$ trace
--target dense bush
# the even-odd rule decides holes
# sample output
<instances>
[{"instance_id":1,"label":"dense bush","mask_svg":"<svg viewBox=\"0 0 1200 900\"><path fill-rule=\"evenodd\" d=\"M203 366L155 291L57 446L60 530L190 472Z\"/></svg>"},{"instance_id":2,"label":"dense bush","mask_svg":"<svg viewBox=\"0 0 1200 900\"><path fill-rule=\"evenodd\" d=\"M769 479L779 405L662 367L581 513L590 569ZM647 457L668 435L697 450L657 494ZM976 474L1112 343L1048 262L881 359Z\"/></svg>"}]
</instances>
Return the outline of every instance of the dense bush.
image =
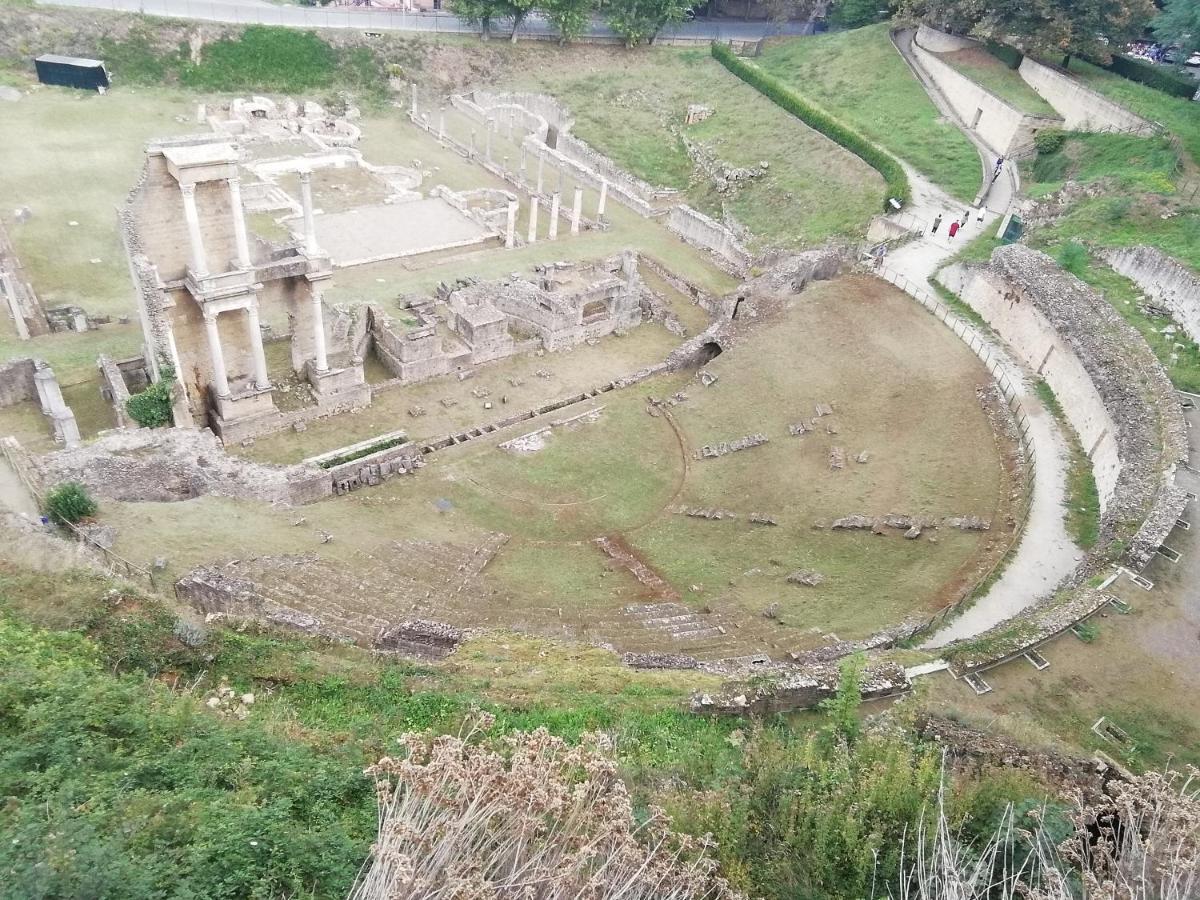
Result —
<instances>
[{"instance_id":1,"label":"dense bush","mask_svg":"<svg viewBox=\"0 0 1200 900\"><path fill-rule=\"evenodd\" d=\"M69 523L73 524L95 514L97 505L84 486L76 482L64 482L50 491L45 500L46 514L55 522L60 524Z\"/></svg>"},{"instance_id":2,"label":"dense bush","mask_svg":"<svg viewBox=\"0 0 1200 900\"><path fill-rule=\"evenodd\" d=\"M1103 67L1123 77L1176 97L1190 100L1197 91L1196 83L1163 67L1115 54L1110 63Z\"/></svg>"},{"instance_id":3,"label":"dense bush","mask_svg":"<svg viewBox=\"0 0 1200 900\"><path fill-rule=\"evenodd\" d=\"M1034 145L1039 155L1054 153L1061 149L1066 139L1066 132L1061 129L1051 129L1041 129L1034 137Z\"/></svg>"},{"instance_id":4,"label":"dense bush","mask_svg":"<svg viewBox=\"0 0 1200 900\"><path fill-rule=\"evenodd\" d=\"M172 380L165 378L151 384L143 391L130 397L126 402L126 410L132 419L143 427L152 428L161 427L172 423Z\"/></svg>"},{"instance_id":5,"label":"dense bush","mask_svg":"<svg viewBox=\"0 0 1200 900\"><path fill-rule=\"evenodd\" d=\"M756 66L740 59L726 46L714 42L711 47L712 56L735 75L806 124L860 157L882 175L887 185L888 196L906 202L910 197L910 186L900 162L888 152L858 132L794 92L777 79Z\"/></svg>"},{"instance_id":6,"label":"dense bush","mask_svg":"<svg viewBox=\"0 0 1200 900\"><path fill-rule=\"evenodd\" d=\"M994 56L1006 64L1009 68L1014 70L1018 69L1024 57L1023 53L1016 48L1009 45L992 41L986 42L986 49Z\"/></svg>"}]
</instances>

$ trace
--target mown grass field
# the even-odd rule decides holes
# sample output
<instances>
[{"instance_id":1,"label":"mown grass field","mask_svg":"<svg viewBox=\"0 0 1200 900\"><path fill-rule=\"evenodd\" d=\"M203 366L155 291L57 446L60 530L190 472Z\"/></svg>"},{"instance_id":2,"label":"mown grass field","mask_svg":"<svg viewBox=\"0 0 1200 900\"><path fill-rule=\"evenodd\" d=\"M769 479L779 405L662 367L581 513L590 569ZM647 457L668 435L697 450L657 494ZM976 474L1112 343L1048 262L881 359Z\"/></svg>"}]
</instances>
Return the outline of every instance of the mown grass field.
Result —
<instances>
[{"instance_id":1,"label":"mown grass field","mask_svg":"<svg viewBox=\"0 0 1200 900\"><path fill-rule=\"evenodd\" d=\"M650 184L684 191L690 203L719 219L724 208L751 231L760 244L799 246L819 243L836 234L860 234L883 196L883 180L867 164L800 122L721 67L705 49L648 48L631 53L621 50L576 47L568 50L527 50L502 85L551 93L569 108L576 122L572 132ZM721 195L694 167L682 139L697 143L731 166L752 169L768 162L765 173ZM703 104L715 111L709 119L689 127L683 124L688 104Z\"/></svg>"},{"instance_id":2,"label":"mown grass field","mask_svg":"<svg viewBox=\"0 0 1200 900\"><path fill-rule=\"evenodd\" d=\"M1175 97L1112 73L1077 58L1072 58L1069 71L1087 86L1126 106L1138 114L1163 125L1178 137L1195 164L1200 165L1200 119L1194 102Z\"/></svg>"},{"instance_id":3,"label":"mown grass field","mask_svg":"<svg viewBox=\"0 0 1200 900\"><path fill-rule=\"evenodd\" d=\"M758 63L803 96L814 101L919 170L954 197L969 202L978 192L981 176L979 154L953 123L943 119L890 41L887 23L847 31L781 41L767 48Z\"/></svg>"}]
</instances>

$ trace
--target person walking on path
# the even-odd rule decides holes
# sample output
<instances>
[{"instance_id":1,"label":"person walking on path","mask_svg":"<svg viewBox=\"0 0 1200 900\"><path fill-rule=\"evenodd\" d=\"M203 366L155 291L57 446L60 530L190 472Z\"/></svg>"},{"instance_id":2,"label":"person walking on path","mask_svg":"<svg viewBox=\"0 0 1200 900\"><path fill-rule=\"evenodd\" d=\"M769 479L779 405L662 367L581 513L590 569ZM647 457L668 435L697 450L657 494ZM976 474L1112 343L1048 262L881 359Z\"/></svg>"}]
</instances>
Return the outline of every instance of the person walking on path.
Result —
<instances>
[{"instance_id":1,"label":"person walking on path","mask_svg":"<svg viewBox=\"0 0 1200 900\"><path fill-rule=\"evenodd\" d=\"M965 228L969 221L970 215L970 210L966 209L963 213L961 218L959 222L960 228Z\"/></svg>"},{"instance_id":2,"label":"person walking on path","mask_svg":"<svg viewBox=\"0 0 1200 900\"><path fill-rule=\"evenodd\" d=\"M932 226L931 233L936 234L939 228L942 221L942 215L939 213L934 220Z\"/></svg>"},{"instance_id":3,"label":"person walking on path","mask_svg":"<svg viewBox=\"0 0 1200 900\"><path fill-rule=\"evenodd\" d=\"M949 238L953 239L956 235L960 227L959 221L955 220L950 225L948 230Z\"/></svg>"},{"instance_id":4,"label":"person walking on path","mask_svg":"<svg viewBox=\"0 0 1200 900\"><path fill-rule=\"evenodd\" d=\"M992 180L994 182L998 179L1005 163L1005 156L999 156L996 162Z\"/></svg>"}]
</instances>

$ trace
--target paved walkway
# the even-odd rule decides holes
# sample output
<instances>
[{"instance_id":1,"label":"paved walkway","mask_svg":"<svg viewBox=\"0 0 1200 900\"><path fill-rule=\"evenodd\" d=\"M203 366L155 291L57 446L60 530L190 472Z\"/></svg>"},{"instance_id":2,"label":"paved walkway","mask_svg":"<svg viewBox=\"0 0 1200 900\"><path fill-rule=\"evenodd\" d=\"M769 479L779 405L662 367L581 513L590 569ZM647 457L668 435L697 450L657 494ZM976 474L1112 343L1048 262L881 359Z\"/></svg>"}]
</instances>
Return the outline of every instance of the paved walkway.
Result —
<instances>
[{"instance_id":1,"label":"paved walkway","mask_svg":"<svg viewBox=\"0 0 1200 900\"><path fill-rule=\"evenodd\" d=\"M37 0L39 5L78 7L145 14L167 18L307 28L345 28L369 31L398 31L437 34L478 34L478 28L463 23L450 12L412 13L366 7L311 7L257 0L56 0L52 3ZM735 39L754 40L771 35L803 35L812 33L811 23L791 22L778 26L764 22L756 22L699 19L662 29L659 38L664 41L692 41L706 43L710 41ZM522 25L518 36L531 39L558 39L556 30L538 14L531 14ZM594 18L585 36L595 38L616 38L615 33L600 18ZM493 24L493 39L507 39L508 31L502 21Z\"/></svg>"},{"instance_id":2,"label":"paved walkway","mask_svg":"<svg viewBox=\"0 0 1200 900\"><path fill-rule=\"evenodd\" d=\"M1036 461L1031 505L1020 542L990 590L921 645L926 650L980 634L1027 608L1049 592L1077 563L1080 553L1065 529L1063 510L1069 464L1069 451L1056 420L1037 398L1031 374L996 341L988 346L1016 391L1028 419L1028 433ZM906 164L913 197L907 212L927 225L923 234L888 254L885 265L911 291L932 292L927 280L982 229L995 232L1003 210L971 210L970 221L955 239L948 236L948 223L965 210L961 204ZM939 212L944 220L936 235L927 226Z\"/></svg>"}]
</instances>

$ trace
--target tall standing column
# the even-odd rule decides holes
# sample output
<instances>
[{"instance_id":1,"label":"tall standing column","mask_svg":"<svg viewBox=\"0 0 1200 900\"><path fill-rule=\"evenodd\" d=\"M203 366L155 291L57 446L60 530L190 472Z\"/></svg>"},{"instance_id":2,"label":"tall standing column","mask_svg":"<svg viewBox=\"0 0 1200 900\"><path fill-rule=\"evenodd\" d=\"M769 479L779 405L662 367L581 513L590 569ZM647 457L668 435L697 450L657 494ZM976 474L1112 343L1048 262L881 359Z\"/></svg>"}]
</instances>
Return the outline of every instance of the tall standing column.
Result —
<instances>
[{"instance_id":1,"label":"tall standing column","mask_svg":"<svg viewBox=\"0 0 1200 900\"><path fill-rule=\"evenodd\" d=\"M570 222L571 236L579 235L581 218L583 190L578 185L574 187L573 203Z\"/></svg>"},{"instance_id":2,"label":"tall standing column","mask_svg":"<svg viewBox=\"0 0 1200 900\"><path fill-rule=\"evenodd\" d=\"M552 196L549 222L548 237L549 240L556 240L558 228L558 220L560 209L560 194L556 191Z\"/></svg>"},{"instance_id":3,"label":"tall standing column","mask_svg":"<svg viewBox=\"0 0 1200 900\"><path fill-rule=\"evenodd\" d=\"M228 398L230 393L224 357L221 345L216 313L205 312L204 317L213 371L212 385L219 397Z\"/></svg>"},{"instance_id":4,"label":"tall standing column","mask_svg":"<svg viewBox=\"0 0 1200 900\"><path fill-rule=\"evenodd\" d=\"M325 333L323 319L323 306L321 292L314 287L311 293L311 303L313 326L314 350L315 367L318 372L328 372L328 365Z\"/></svg>"},{"instance_id":5,"label":"tall standing column","mask_svg":"<svg viewBox=\"0 0 1200 900\"><path fill-rule=\"evenodd\" d=\"M253 300L247 308L247 334L250 344L254 367L254 379L255 387L262 391L270 388L262 337L257 300Z\"/></svg>"},{"instance_id":6,"label":"tall standing column","mask_svg":"<svg viewBox=\"0 0 1200 900\"><path fill-rule=\"evenodd\" d=\"M605 214L608 188L608 183L607 179L602 179L597 210L597 218L601 217Z\"/></svg>"},{"instance_id":7,"label":"tall standing column","mask_svg":"<svg viewBox=\"0 0 1200 900\"><path fill-rule=\"evenodd\" d=\"M527 242L531 244L535 243L537 238L537 223L539 207L539 198L535 195L531 197L530 204L529 223L528 227Z\"/></svg>"},{"instance_id":8,"label":"tall standing column","mask_svg":"<svg viewBox=\"0 0 1200 900\"><path fill-rule=\"evenodd\" d=\"M505 247L511 250L515 245L515 231L518 208L518 201L514 200L509 200L507 210L507 221L505 243Z\"/></svg>"},{"instance_id":9,"label":"tall standing column","mask_svg":"<svg viewBox=\"0 0 1200 900\"><path fill-rule=\"evenodd\" d=\"M307 253L314 255L320 253L316 238L311 181L312 175L310 170L302 170L300 174L301 191L305 237L305 248Z\"/></svg>"},{"instance_id":10,"label":"tall standing column","mask_svg":"<svg viewBox=\"0 0 1200 900\"><path fill-rule=\"evenodd\" d=\"M248 243L247 232L240 189L240 178L235 176L227 179L230 195L238 265L243 268L249 268L252 263Z\"/></svg>"},{"instance_id":11,"label":"tall standing column","mask_svg":"<svg viewBox=\"0 0 1200 900\"><path fill-rule=\"evenodd\" d=\"M180 184L180 188L183 198L185 218L188 230L191 255L191 266L194 274L201 277L208 274L207 261L195 198L195 184Z\"/></svg>"}]
</instances>

